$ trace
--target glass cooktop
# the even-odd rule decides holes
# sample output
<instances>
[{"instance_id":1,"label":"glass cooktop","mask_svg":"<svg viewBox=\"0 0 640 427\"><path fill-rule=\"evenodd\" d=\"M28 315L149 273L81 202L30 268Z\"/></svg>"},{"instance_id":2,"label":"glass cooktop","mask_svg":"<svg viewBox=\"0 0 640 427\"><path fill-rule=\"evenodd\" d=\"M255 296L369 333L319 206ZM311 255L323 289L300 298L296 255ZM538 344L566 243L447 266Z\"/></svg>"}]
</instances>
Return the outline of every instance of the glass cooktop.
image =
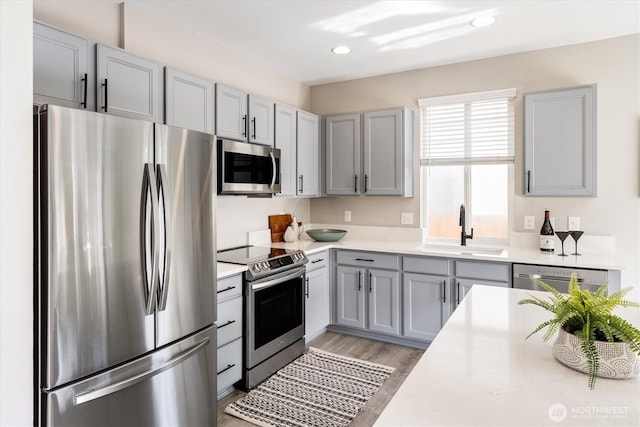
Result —
<instances>
[{"instance_id":1,"label":"glass cooktop","mask_svg":"<svg viewBox=\"0 0 640 427\"><path fill-rule=\"evenodd\" d=\"M217 253L217 261L235 264L247 265L262 261L266 261L283 255L292 254L299 251L276 248L253 246L247 246L245 247L241 247L222 250Z\"/></svg>"}]
</instances>

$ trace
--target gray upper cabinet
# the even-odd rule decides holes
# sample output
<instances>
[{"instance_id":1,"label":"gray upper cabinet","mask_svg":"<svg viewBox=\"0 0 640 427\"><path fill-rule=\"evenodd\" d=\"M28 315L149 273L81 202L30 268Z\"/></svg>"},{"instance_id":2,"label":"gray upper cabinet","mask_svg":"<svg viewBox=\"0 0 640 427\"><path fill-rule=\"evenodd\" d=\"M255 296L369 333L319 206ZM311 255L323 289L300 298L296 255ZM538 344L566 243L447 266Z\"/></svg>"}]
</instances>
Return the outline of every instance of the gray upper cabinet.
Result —
<instances>
[{"instance_id":1,"label":"gray upper cabinet","mask_svg":"<svg viewBox=\"0 0 640 427\"><path fill-rule=\"evenodd\" d=\"M39 104L49 103L68 107L95 110L95 57L94 44L88 40L38 22L34 22L33 33L33 81L34 103Z\"/></svg>"},{"instance_id":2,"label":"gray upper cabinet","mask_svg":"<svg viewBox=\"0 0 640 427\"><path fill-rule=\"evenodd\" d=\"M98 44L96 53L97 87L97 111L120 116L159 122L162 122L162 91L160 74L161 70L160 65L154 62L128 53L121 49Z\"/></svg>"},{"instance_id":3,"label":"gray upper cabinet","mask_svg":"<svg viewBox=\"0 0 640 427\"><path fill-rule=\"evenodd\" d=\"M214 82L176 70L172 68L165 67L165 124L214 134L215 128L215 100L214 96L215 90Z\"/></svg>"},{"instance_id":4,"label":"gray upper cabinet","mask_svg":"<svg viewBox=\"0 0 640 427\"><path fill-rule=\"evenodd\" d=\"M364 179L362 191L366 195L413 196L412 142L413 116L411 111L405 108L364 113L363 118L364 135L363 144L363 151Z\"/></svg>"},{"instance_id":5,"label":"gray upper cabinet","mask_svg":"<svg viewBox=\"0 0 640 427\"><path fill-rule=\"evenodd\" d=\"M276 104L275 109L275 147L281 150L280 167L280 176L281 192L277 195L282 196L296 196L297 176L296 168L297 162L296 131L297 127L296 123L297 111L295 108L280 104Z\"/></svg>"},{"instance_id":6,"label":"gray upper cabinet","mask_svg":"<svg viewBox=\"0 0 640 427\"><path fill-rule=\"evenodd\" d=\"M241 141L273 146L274 142L274 103L268 100L225 85L216 84L216 136Z\"/></svg>"},{"instance_id":7,"label":"gray upper cabinet","mask_svg":"<svg viewBox=\"0 0 640 427\"><path fill-rule=\"evenodd\" d=\"M597 192L596 167L596 84L557 90L524 94L524 196L596 197Z\"/></svg>"},{"instance_id":8,"label":"gray upper cabinet","mask_svg":"<svg viewBox=\"0 0 640 427\"><path fill-rule=\"evenodd\" d=\"M361 173L361 125L360 114L346 114L326 117L325 145L326 155L326 195L356 195L360 194L359 180Z\"/></svg>"},{"instance_id":9,"label":"gray upper cabinet","mask_svg":"<svg viewBox=\"0 0 640 427\"><path fill-rule=\"evenodd\" d=\"M326 195L402 196L413 197L413 112L405 107L392 109L362 113L339 115L326 117L325 143L326 149Z\"/></svg>"},{"instance_id":10,"label":"gray upper cabinet","mask_svg":"<svg viewBox=\"0 0 640 427\"><path fill-rule=\"evenodd\" d=\"M319 117L314 114L302 111L297 111L297 179L298 183L297 188L297 195L307 197L316 197L320 196L321 189L320 182L321 177L320 170L320 152L319 129Z\"/></svg>"}]
</instances>

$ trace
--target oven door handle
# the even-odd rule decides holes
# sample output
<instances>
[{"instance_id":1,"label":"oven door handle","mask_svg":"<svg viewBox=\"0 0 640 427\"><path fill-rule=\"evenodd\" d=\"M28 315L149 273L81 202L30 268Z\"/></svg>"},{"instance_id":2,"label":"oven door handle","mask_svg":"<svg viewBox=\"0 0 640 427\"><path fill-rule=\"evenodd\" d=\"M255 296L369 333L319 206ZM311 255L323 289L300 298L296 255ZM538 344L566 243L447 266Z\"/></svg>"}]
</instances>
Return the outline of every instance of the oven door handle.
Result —
<instances>
[{"instance_id":1,"label":"oven door handle","mask_svg":"<svg viewBox=\"0 0 640 427\"><path fill-rule=\"evenodd\" d=\"M264 278L249 282L252 290L254 291L266 288L271 287L278 284L298 277L303 276L306 270L304 266L293 270L288 270L284 272L278 273Z\"/></svg>"}]
</instances>

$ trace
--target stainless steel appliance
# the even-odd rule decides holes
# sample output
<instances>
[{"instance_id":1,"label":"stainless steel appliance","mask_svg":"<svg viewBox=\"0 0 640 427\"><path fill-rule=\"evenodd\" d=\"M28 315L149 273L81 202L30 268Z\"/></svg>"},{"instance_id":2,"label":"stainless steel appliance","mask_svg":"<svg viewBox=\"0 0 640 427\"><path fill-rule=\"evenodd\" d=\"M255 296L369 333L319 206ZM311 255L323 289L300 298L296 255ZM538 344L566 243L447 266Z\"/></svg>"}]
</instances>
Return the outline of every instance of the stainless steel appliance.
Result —
<instances>
[{"instance_id":1,"label":"stainless steel appliance","mask_svg":"<svg viewBox=\"0 0 640 427\"><path fill-rule=\"evenodd\" d=\"M254 195L259 196L270 196L281 191L280 178L280 150L272 147L224 139L218 139L217 143L218 165L218 194Z\"/></svg>"},{"instance_id":2,"label":"stainless steel appliance","mask_svg":"<svg viewBox=\"0 0 640 427\"><path fill-rule=\"evenodd\" d=\"M95 426L216 425L216 338L214 202L215 174L215 136L152 123L67 108L43 105L34 116L36 165L35 187L36 221L36 320L35 365L36 424L49 426L70 425Z\"/></svg>"},{"instance_id":3,"label":"stainless steel appliance","mask_svg":"<svg viewBox=\"0 0 640 427\"><path fill-rule=\"evenodd\" d=\"M248 269L245 273L244 292L244 356L243 377L240 387L250 390L281 368L302 354L305 348L304 340L305 328L305 264L308 260L302 251L289 251L284 249L249 246L219 252L218 261L247 265Z\"/></svg>"},{"instance_id":4,"label":"stainless steel appliance","mask_svg":"<svg viewBox=\"0 0 640 427\"><path fill-rule=\"evenodd\" d=\"M568 284L572 273L577 273L579 283L582 289L587 289L593 292L604 283L609 281L608 293L614 292L620 289L620 277L613 272L601 270L554 266L547 266L524 264L513 264L513 287L521 289L540 290L545 291L538 283L538 279L542 281L561 292L568 293Z\"/></svg>"}]
</instances>

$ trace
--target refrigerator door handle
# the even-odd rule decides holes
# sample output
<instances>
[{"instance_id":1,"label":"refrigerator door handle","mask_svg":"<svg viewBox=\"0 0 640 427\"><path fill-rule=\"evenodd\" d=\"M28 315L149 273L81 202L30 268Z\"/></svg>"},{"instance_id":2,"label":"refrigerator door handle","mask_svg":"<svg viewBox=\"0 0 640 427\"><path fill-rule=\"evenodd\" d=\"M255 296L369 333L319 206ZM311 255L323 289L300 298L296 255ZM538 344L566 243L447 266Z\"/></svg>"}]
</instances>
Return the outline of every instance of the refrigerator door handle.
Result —
<instances>
[{"instance_id":1,"label":"refrigerator door handle","mask_svg":"<svg viewBox=\"0 0 640 427\"><path fill-rule=\"evenodd\" d=\"M78 393L73 396L73 402L74 406L79 405L122 390L145 380L169 369L183 362L195 354L211 341L207 337L189 349L156 367L129 378L109 385L101 388L86 390Z\"/></svg>"},{"instance_id":2,"label":"refrigerator door handle","mask_svg":"<svg viewBox=\"0 0 640 427\"><path fill-rule=\"evenodd\" d=\"M159 310L162 311L166 309L170 276L171 258L171 220L172 204L171 195L168 187L169 181L165 164L159 164L157 168L158 174L158 196L162 197L163 209L163 233L164 248L163 277L160 286Z\"/></svg>"},{"instance_id":3,"label":"refrigerator door handle","mask_svg":"<svg viewBox=\"0 0 640 427\"><path fill-rule=\"evenodd\" d=\"M140 237L143 280L142 279L145 311L147 315L152 315L155 308L159 270L158 262L159 254L157 241L158 235L159 218L156 181L153 164L148 163L144 165L141 195ZM148 254L149 256L148 243L151 247L151 276L149 280L148 267ZM147 219L147 215L148 211L147 207L149 198L151 201L150 228Z\"/></svg>"}]
</instances>

